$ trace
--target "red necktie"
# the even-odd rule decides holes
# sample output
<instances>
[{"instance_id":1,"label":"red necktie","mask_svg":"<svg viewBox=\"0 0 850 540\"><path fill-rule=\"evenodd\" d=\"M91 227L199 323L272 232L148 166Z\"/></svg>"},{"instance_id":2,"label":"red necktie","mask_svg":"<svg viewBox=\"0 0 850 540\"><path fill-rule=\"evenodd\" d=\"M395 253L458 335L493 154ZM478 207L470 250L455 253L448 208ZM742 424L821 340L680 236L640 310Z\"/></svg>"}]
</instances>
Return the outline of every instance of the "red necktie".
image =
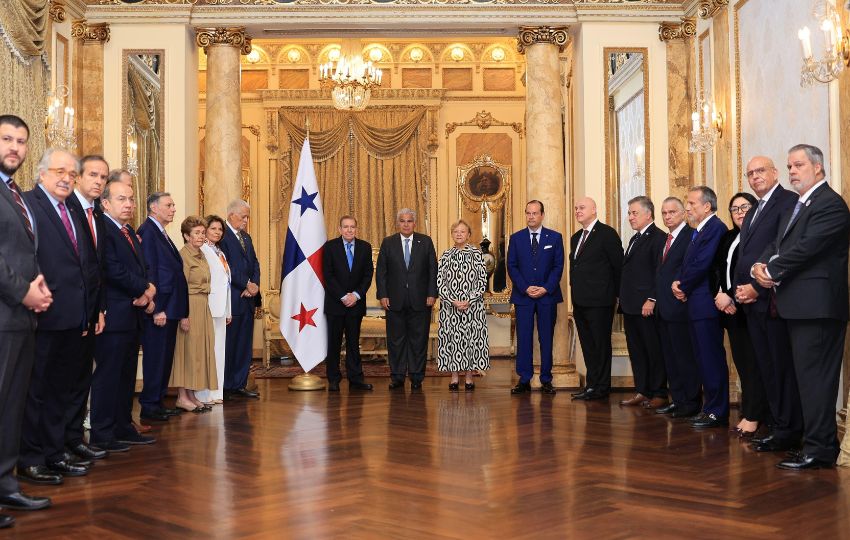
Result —
<instances>
[{"instance_id":1,"label":"red necktie","mask_svg":"<svg viewBox=\"0 0 850 540\"><path fill-rule=\"evenodd\" d=\"M97 237L93 220L93 209L94 208L90 207L86 209L88 224L90 228L95 249L97 248Z\"/></svg>"},{"instance_id":2,"label":"red necktie","mask_svg":"<svg viewBox=\"0 0 850 540\"><path fill-rule=\"evenodd\" d=\"M59 201L58 206L60 212L61 220L72 244L76 254L79 254L77 242L70 220L69 216L64 203L60 202Z\"/></svg>"},{"instance_id":3,"label":"red necktie","mask_svg":"<svg viewBox=\"0 0 850 540\"><path fill-rule=\"evenodd\" d=\"M673 238L672 233L668 233L667 238L664 249L662 259L662 263L666 261L666 257L671 246Z\"/></svg>"},{"instance_id":4,"label":"red necktie","mask_svg":"<svg viewBox=\"0 0 850 540\"><path fill-rule=\"evenodd\" d=\"M120 228L121 231L124 236L129 244L135 255L136 251L136 250L129 233L127 229L126 225Z\"/></svg>"},{"instance_id":5,"label":"red necktie","mask_svg":"<svg viewBox=\"0 0 850 540\"><path fill-rule=\"evenodd\" d=\"M13 179L9 178L7 184L18 207L24 218L27 232L32 240L34 240L34 235L30 219L17 185Z\"/></svg>"}]
</instances>

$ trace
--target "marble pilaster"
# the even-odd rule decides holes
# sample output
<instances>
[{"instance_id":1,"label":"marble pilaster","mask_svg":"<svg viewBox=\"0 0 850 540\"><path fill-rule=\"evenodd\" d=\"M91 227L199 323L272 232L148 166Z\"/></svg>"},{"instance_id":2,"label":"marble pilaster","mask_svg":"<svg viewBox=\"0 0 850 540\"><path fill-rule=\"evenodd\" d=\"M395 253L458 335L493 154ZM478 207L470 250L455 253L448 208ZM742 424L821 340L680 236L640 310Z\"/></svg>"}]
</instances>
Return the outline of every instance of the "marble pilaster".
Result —
<instances>
[{"instance_id":1,"label":"marble pilaster","mask_svg":"<svg viewBox=\"0 0 850 540\"><path fill-rule=\"evenodd\" d=\"M89 23L85 20L73 21L71 33L78 51L75 55L74 98L76 104L77 130L77 151L78 155L103 154L103 147L104 114L103 103L104 75L104 44L110 40L110 29L107 23Z\"/></svg>"},{"instance_id":2,"label":"marble pilaster","mask_svg":"<svg viewBox=\"0 0 850 540\"><path fill-rule=\"evenodd\" d=\"M841 192L846 201L850 201L850 75L846 73L838 79L839 103L839 129L840 166L842 179ZM843 430L843 437L838 464L845 467L850 467L850 415L848 411L850 407L850 339L845 339L845 345L843 367L843 385L840 390L845 399L842 411L844 417L843 428L839 423L839 435ZM850 27L850 10L841 7L841 16L844 28Z\"/></svg>"},{"instance_id":3,"label":"marble pilaster","mask_svg":"<svg viewBox=\"0 0 850 540\"><path fill-rule=\"evenodd\" d=\"M693 156L689 151L689 143L691 124L692 100L691 91L693 87L692 80L694 58L693 37L695 33L695 21L684 21L672 29L663 22L659 29L661 40L666 41L669 160L669 194L684 199L695 173ZM690 28L685 22L690 22Z\"/></svg>"}]
</instances>

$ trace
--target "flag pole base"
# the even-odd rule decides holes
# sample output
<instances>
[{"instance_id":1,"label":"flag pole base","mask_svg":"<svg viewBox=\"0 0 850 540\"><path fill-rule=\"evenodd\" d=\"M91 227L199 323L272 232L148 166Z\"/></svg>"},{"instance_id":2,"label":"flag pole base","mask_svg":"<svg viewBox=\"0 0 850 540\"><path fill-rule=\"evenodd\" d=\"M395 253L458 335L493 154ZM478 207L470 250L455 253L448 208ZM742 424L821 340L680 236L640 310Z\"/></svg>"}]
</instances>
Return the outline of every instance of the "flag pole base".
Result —
<instances>
[{"instance_id":1,"label":"flag pole base","mask_svg":"<svg viewBox=\"0 0 850 540\"><path fill-rule=\"evenodd\" d=\"M316 391L325 389L325 384L323 379L309 373L303 373L293 378L288 387L290 391Z\"/></svg>"}]
</instances>

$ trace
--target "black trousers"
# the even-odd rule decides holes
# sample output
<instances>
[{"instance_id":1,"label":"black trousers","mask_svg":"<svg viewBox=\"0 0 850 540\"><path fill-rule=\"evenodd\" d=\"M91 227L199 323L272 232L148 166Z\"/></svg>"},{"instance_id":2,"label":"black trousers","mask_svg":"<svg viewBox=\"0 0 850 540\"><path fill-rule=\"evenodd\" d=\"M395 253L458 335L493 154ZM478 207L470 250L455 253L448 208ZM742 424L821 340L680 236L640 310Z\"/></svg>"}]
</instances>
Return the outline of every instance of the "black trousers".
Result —
<instances>
[{"instance_id":1,"label":"black trousers","mask_svg":"<svg viewBox=\"0 0 850 540\"><path fill-rule=\"evenodd\" d=\"M800 439L803 429L803 418L800 400L800 395L792 355L792 349L788 327L785 320L774 317L770 317L768 313L751 310L747 313L748 330L755 353L756 364L765 390L766 398L773 422L773 433L777 438L796 442Z\"/></svg>"},{"instance_id":2,"label":"black trousers","mask_svg":"<svg viewBox=\"0 0 850 540\"><path fill-rule=\"evenodd\" d=\"M19 486L14 474L14 470L18 460L22 424L30 379L34 362L34 331L22 331L12 332L0 331L0 495L6 495L19 491Z\"/></svg>"},{"instance_id":3,"label":"black trousers","mask_svg":"<svg viewBox=\"0 0 850 540\"><path fill-rule=\"evenodd\" d=\"M721 316L729 338L733 361L739 376L741 384L740 410L743 418L761 423L771 423L771 416L764 386L757 364L756 355L747 326L739 321L743 314L739 313L731 316L725 314Z\"/></svg>"},{"instance_id":4,"label":"black trousers","mask_svg":"<svg viewBox=\"0 0 850 540\"><path fill-rule=\"evenodd\" d=\"M672 322L658 318L661 347L665 362L671 397L675 405L684 411L697 411L701 408L700 391L701 383L695 357L694 359L689 327L687 320Z\"/></svg>"},{"instance_id":5,"label":"black trousers","mask_svg":"<svg viewBox=\"0 0 850 540\"><path fill-rule=\"evenodd\" d=\"M387 310L386 322L388 353L392 381L403 382L407 374L413 382L421 382L424 378L431 310L416 311L406 306L398 311Z\"/></svg>"},{"instance_id":6,"label":"black trousers","mask_svg":"<svg viewBox=\"0 0 850 540\"><path fill-rule=\"evenodd\" d=\"M37 331L35 341L35 362L28 394L22 431L19 467L26 467L44 464L62 459L64 453L65 433L67 422L67 412L74 394L73 382L81 379L81 371L87 369L82 357L83 345L82 331L78 329L57 331Z\"/></svg>"},{"instance_id":7,"label":"black trousers","mask_svg":"<svg viewBox=\"0 0 850 540\"><path fill-rule=\"evenodd\" d=\"M328 348L326 360L327 376L328 383L339 383L342 378L339 367L342 337L344 332L346 347L346 376L349 382L363 382L363 376L359 345L360 330L363 316L348 309L344 315L326 314L328 326Z\"/></svg>"},{"instance_id":8,"label":"black trousers","mask_svg":"<svg viewBox=\"0 0 850 540\"><path fill-rule=\"evenodd\" d=\"M837 437L836 407L847 323L836 319L812 319L810 320L786 320L791 340L793 360L801 400L804 429L802 450L805 455L833 463L838 457L840 449Z\"/></svg>"},{"instance_id":9,"label":"black trousers","mask_svg":"<svg viewBox=\"0 0 850 540\"><path fill-rule=\"evenodd\" d=\"M67 416L65 438L66 445L73 447L83 441L84 433L84 423L88 407L88 400L92 382L96 338L94 325L91 325L88 334L82 340L81 360L82 364L78 380L71 382L71 393Z\"/></svg>"},{"instance_id":10,"label":"black trousers","mask_svg":"<svg viewBox=\"0 0 850 540\"><path fill-rule=\"evenodd\" d=\"M140 336L138 330L124 332L104 332L97 340L97 362L93 377L91 393L91 423L90 440L91 444L106 443L134 433L131 414L137 367Z\"/></svg>"},{"instance_id":11,"label":"black trousers","mask_svg":"<svg viewBox=\"0 0 850 540\"><path fill-rule=\"evenodd\" d=\"M656 317L644 317L640 315L634 315L624 314L624 329L637 392L648 398L661 397L665 399L668 393L666 386L666 373Z\"/></svg>"},{"instance_id":12,"label":"black trousers","mask_svg":"<svg viewBox=\"0 0 850 540\"><path fill-rule=\"evenodd\" d=\"M614 306L590 307L574 306L574 318L576 323L578 335L585 361L587 371L586 380L586 386L602 393L606 393L610 390L612 351L611 337L614 314Z\"/></svg>"}]
</instances>

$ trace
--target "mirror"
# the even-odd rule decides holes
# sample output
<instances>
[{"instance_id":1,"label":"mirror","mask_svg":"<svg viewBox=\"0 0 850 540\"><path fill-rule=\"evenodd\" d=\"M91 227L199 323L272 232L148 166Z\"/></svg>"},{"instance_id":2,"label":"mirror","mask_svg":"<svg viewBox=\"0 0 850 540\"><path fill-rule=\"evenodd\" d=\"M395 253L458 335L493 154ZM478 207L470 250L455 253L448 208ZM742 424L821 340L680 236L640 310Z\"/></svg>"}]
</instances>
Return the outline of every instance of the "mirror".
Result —
<instances>
[{"instance_id":1,"label":"mirror","mask_svg":"<svg viewBox=\"0 0 850 540\"><path fill-rule=\"evenodd\" d=\"M606 102L605 121L605 164L607 221L619 232L624 248L633 234L627 219L627 204L630 199L639 195L650 195L649 153L648 90L647 48L604 48Z\"/></svg>"},{"instance_id":2,"label":"mirror","mask_svg":"<svg viewBox=\"0 0 850 540\"><path fill-rule=\"evenodd\" d=\"M133 223L136 227L146 217L145 202L148 194L164 190L164 161L162 154L164 132L163 121L163 72L164 50L131 50L124 52L124 109L122 152L123 159L121 164L112 164L113 168L121 167L130 171L133 176L133 186L137 204L137 208Z\"/></svg>"},{"instance_id":3,"label":"mirror","mask_svg":"<svg viewBox=\"0 0 850 540\"><path fill-rule=\"evenodd\" d=\"M503 298L507 303L510 292L510 284L507 277L506 256L506 248L511 226L509 219L511 214L510 201L511 167L496 162L487 154L474 158L472 162L458 167L458 208L459 218L465 220L472 227L470 243L481 248L487 266L488 282L486 295L492 300Z\"/></svg>"}]
</instances>

